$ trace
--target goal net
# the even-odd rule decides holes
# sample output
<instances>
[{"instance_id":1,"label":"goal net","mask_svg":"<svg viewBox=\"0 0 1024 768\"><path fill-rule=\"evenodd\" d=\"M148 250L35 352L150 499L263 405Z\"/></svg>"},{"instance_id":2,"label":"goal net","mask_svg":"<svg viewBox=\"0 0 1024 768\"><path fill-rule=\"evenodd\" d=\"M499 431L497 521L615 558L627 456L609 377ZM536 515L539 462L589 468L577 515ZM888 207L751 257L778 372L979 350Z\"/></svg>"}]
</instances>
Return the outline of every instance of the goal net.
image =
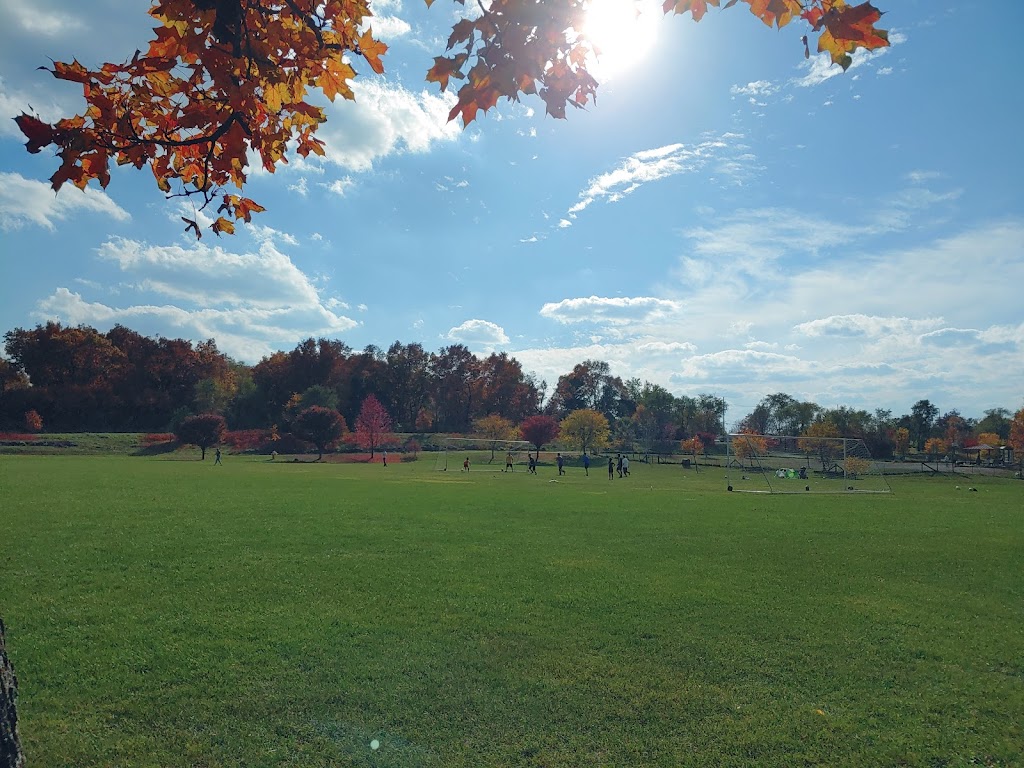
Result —
<instances>
[{"instance_id":1,"label":"goal net","mask_svg":"<svg viewBox=\"0 0 1024 768\"><path fill-rule=\"evenodd\" d=\"M891 489L883 471L882 463L874 460L863 439L825 437L765 435L739 433L727 435L726 481L729 491L767 493L891 493Z\"/></svg>"},{"instance_id":2,"label":"goal net","mask_svg":"<svg viewBox=\"0 0 1024 768\"><path fill-rule=\"evenodd\" d=\"M434 469L438 471L459 470L463 468L464 461L468 458L472 467L496 468L504 471L510 461L512 465L512 471L526 470L532 445L526 441L494 440L482 437L478 438L446 438L439 439Z\"/></svg>"}]
</instances>

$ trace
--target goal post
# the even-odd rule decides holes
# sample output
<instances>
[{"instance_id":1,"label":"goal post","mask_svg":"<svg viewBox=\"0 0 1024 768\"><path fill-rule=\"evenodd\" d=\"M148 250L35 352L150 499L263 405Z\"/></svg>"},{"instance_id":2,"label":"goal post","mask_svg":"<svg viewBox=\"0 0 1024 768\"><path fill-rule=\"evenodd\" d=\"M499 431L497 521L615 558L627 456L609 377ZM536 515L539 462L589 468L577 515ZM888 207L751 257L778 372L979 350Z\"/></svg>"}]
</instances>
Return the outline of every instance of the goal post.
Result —
<instances>
[{"instance_id":1,"label":"goal post","mask_svg":"<svg viewBox=\"0 0 1024 768\"><path fill-rule=\"evenodd\" d=\"M883 463L873 459L864 440L857 438L769 435L735 433L727 436L726 482L728 491L777 494L792 493L892 493L884 472Z\"/></svg>"},{"instance_id":2,"label":"goal post","mask_svg":"<svg viewBox=\"0 0 1024 768\"><path fill-rule=\"evenodd\" d=\"M469 458L472 466L481 466L500 469L504 471L511 457L512 471L527 467L530 453L534 447L529 441L511 440L494 440L486 437L470 438L443 437L438 440L438 449L435 461L435 471L462 470L464 459Z\"/></svg>"}]
</instances>

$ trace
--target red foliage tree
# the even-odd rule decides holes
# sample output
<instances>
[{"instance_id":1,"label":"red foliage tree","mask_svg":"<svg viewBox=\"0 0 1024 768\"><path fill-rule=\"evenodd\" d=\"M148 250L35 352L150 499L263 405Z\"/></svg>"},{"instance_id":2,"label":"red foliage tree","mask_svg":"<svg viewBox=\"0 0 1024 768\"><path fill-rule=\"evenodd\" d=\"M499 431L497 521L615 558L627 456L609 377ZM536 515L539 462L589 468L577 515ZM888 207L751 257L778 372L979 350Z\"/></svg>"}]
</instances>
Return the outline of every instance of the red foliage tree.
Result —
<instances>
[{"instance_id":1,"label":"red foliage tree","mask_svg":"<svg viewBox=\"0 0 1024 768\"><path fill-rule=\"evenodd\" d=\"M364 400L356 421L356 435L358 444L361 448L369 449L372 460L376 448L380 446L391 429L391 419L387 412L376 397L371 394Z\"/></svg>"},{"instance_id":2,"label":"red foliage tree","mask_svg":"<svg viewBox=\"0 0 1024 768\"><path fill-rule=\"evenodd\" d=\"M40 432L43 426L43 422L41 417L35 409L25 412L25 426L28 432L35 433Z\"/></svg>"},{"instance_id":3,"label":"red foliage tree","mask_svg":"<svg viewBox=\"0 0 1024 768\"><path fill-rule=\"evenodd\" d=\"M184 444L194 445L201 448L201 460L205 460L206 449L218 444L222 441L227 430L227 426L223 417L217 414L202 414L187 417L178 425L175 434L179 441Z\"/></svg>"},{"instance_id":4,"label":"red foliage tree","mask_svg":"<svg viewBox=\"0 0 1024 768\"><path fill-rule=\"evenodd\" d=\"M520 432L523 438L534 445L539 453L543 445L555 439L560 431L560 422L555 417L544 415L537 415L525 419L520 425Z\"/></svg>"},{"instance_id":5,"label":"red foliage tree","mask_svg":"<svg viewBox=\"0 0 1024 768\"><path fill-rule=\"evenodd\" d=\"M321 406L312 406L299 413L293 423L293 432L298 436L315 444L319 452L318 461L322 459L324 449L338 440L343 436L346 430L346 425L342 416L335 410Z\"/></svg>"}]
</instances>

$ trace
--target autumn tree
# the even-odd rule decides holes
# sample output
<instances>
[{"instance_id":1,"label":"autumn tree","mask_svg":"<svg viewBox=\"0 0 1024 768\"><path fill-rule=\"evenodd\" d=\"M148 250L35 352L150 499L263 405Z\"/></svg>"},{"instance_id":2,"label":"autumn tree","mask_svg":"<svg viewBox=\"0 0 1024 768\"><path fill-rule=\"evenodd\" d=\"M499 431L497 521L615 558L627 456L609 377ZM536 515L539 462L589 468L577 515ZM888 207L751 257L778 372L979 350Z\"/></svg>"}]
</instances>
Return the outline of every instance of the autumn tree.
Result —
<instances>
[{"instance_id":1,"label":"autumn tree","mask_svg":"<svg viewBox=\"0 0 1024 768\"><path fill-rule=\"evenodd\" d=\"M387 412L375 396L369 395L363 403L356 421L356 438L359 446L370 451L371 461L375 451L382 443L384 438L391 430L391 420Z\"/></svg>"},{"instance_id":2,"label":"autumn tree","mask_svg":"<svg viewBox=\"0 0 1024 768\"><path fill-rule=\"evenodd\" d=\"M53 145L61 162L50 183L56 191L67 181L84 190L94 179L104 188L110 183L110 163L150 169L160 190L170 197L195 197L201 209L217 202L217 217L209 228L216 233L232 233L236 223L264 210L257 202L226 190L243 188L250 174L249 157L257 159L267 172L288 161L289 146L300 156L324 155L324 143L315 136L327 113L312 101L314 89L333 102L337 96L353 100L352 81L361 62L381 74L386 45L374 37L368 0L154 0L148 13L156 20L155 38L128 61L89 69L78 62L55 62L49 71L58 79L81 84L87 107L82 114L50 124L26 112L15 118L32 154ZM538 95L548 115L564 119L567 106L583 108L595 101L598 83L589 70L598 52L586 29L588 0L499 0L478 4L454 25L444 55L436 57L425 78L445 91L452 80L463 81L449 116L467 125L501 100L518 101L522 95ZM882 14L868 2L849 6L845 0L741 0L768 26L782 27L799 18L818 36L817 48L846 70L855 48L873 49L888 45L887 33L875 27ZM664 12L703 18L708 5L719 6L719 0L664 0ZM201 236L198 217L182 217L187 229ZM804 54L809 57L808 38L804 35Z\"/></svg>"},{"instance_id":3,"label":"autumn tree","mask_svg":"<svg viewBox=\"0 0 1024 768\"><path fill-rule=\"evenodd\" d=\"M1011 412L1005 408L992 408L984 411L983 417L976 426L978 432L989 432L997 434L1000 442L1004 441L1008 438L1011 421Z\"/></svg>"},{"instance_id":4,"label":"autumn tree","mask_svg":"<svg viewBox=\"0 0 1024 768\"><path fill-rule=\"evenodd\" d=\"M572 412L560 422L560 439L570 446L577 447L582 453L586 453L601 450L607 446L610 430L607 418L601 413L592 409L580 409Z\"/></svg>"},{"instance_id":5,"label":"autumn tree","mask_svg":"<svg viewBox=\"0 0 1024 768\"><path fill-rule=\"evenodd\" d=\"M932 428L940 410L927 399L923 399L916 402L912 407L909 419L909 427L912 439L918 451L923 450L925 442L931 435Z\"/></svg>"},{"instance_id":6,"label":"autumn tree","mask_svg":"<svg viewBox=\"0 0 1024 768\"><path fill-rule=\"evenodd\" d=\"M520 424L519 429L522 438L535 446L538 454L545 444L549 443L558 436L560 428L558 420L552 416L546 415L535 415L526 419Z\"/></svg>"},{"instance_id":7,"label":"autumn tree","mask_svg":"<svg viewBox=\"0 0 1024 768\"><path fill-rule=\"evenodd\" d=\"M740 460L741 464L747 460L766 455L768 451L768 440L763 434L745 430L744 429L731 440L731 446L734 456Z\"/></svg>"},{"instance_id":8,"label":"autumn tree","mask_svg":"<svg viewBox=\"0 0 1024 768\"><path fill-rule=\"evenodd\" d=\"M1016 454L1020 463L1024 466L1024 407L1015 413L1011 422L1009 431L1008 444L1012 447Z\"/></svg>"},{"instance_id":9,"label":"autumn tree","mask_svg":"<svg viewBox=\"0 0 1024 768\"><path fill-rule=\"evenodd\" d=\"M476 433L482 435L489 441L491 453L489 463L493 463L495 451L498 443L504 441L515 440L517 431L515 426L510 420L498 415L490 415L476 420L473 425Z\"/></svg>"},{"instance_id":10,"label":"autumn tree","mask_svg":"<svg viewBox=\"0 0 1024 768\"><path fill-rule=\"evenodd\" d=\"M822 420L811 424L797 443L799 450L809 455L816 455L822 465L822 472L828 471L829 465L842 454L842 445L834 439L840 437L840 432L836 424L829 420Z\"/></svg>"},{"instance_id":11,"label":"autumn tree","mask_svg":"<svg viewBox=\"0 0 1024 768\"><path fill-rule=\"evenodd\" d=\"M326 448L337 441L344 435L346 427L343 417L335 410L323 406L315 405L302 410L293 422L292 432L302 439L312 442L318 449L318 461L322 460L323 453Z\"/></svg>"},{"instance_id":12,"label":"autumn tree","mask_svg":"<svg viewBox=\"0 0 1024 768\"><path fill-rule=\"evenodd\" d=\"M998 434L990 432L982 432L976 436L977 444L987 445L993 447L998 447L1001 445L1002 441Z\"/></svg>"},{"instance_id":13,"label":"autumn tree","mask_svg":"<svg viewBox=\"0 0 1024 768\"><path fill-rule=\"evenodd\" d=\"M201 448L201 460L205 460L205 453L208 448L219 444L223 441L227 428L224 418L217 414L201 414L188 417L182 420L175 431L176 438L183 444L194 445Z\"/></svg>"},{"instance_id":14,"label":"autumn tree","mask_svg":"<svg viewBox=\"0 0 1024 768\"><path fill-rule=\"evenodd\" d=\"M41 431L43 427L43 421L39 413L33 409L26 412L24 420L26 430L31 433L36 433Z\"/></svg>"},{"instance_id":15,"label":"autumn tree","mask_svg":"<svg viewBox=\"0 0 1024 768\"><path fill-rule=\"evenodd\" d=\"M694 463L697 463L697 454L701 452L704 448L703 444L700 437L695 436L681 441L680 446L682 451L693 455Z\"/></svg>"},{"instance_id":16,"label":"autumn tree","mask_svg":"<svg viewBox=\"0 0 1024 768\"><path fill-rule=\"evenodd\" d=\"M951 447L949 442L946 438L933 437L926 440L923 448L924 452L930 456L934 460L940 456L947 455Z\"/></svg>"},{"instance_id":17,"label":"autumn tree","mask_svg":"<svg viewBox=\"0 0 1024 768\"><path fill-rule=\"evenodd\" d=\"M910 433L908 429L904 427L897 427L893 434L893 438L897 455L905 459L910 443Z\"/></svg>"},{"instance_id":18,"label":"autumn tree","mask_svg":"<svg viewBox=\"0 0 1024 768\"><path fill-rule=\"evenodd\" d=\"M861 457L849 456L844 459L844 470L847 476L854 478L865 475L871 470L871 461Z\"/></svg>"}]
</instances>

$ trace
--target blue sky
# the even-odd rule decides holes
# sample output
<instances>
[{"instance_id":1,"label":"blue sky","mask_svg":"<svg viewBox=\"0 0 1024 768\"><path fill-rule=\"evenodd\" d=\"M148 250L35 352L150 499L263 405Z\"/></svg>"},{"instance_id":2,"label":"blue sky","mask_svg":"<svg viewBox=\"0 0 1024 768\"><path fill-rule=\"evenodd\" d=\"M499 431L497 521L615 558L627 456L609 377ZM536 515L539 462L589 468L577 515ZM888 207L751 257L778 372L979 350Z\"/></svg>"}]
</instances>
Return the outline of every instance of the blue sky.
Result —
<instances>
[{"instance_id":1,"label":"blue sky","mask_svg":"<svg viewBox=\"0 0 1024 768\"><path fill-rule=\"evenodd\" d=\"M859 57L846 74L816 56L804 61L800 25L770 31L741 6L710 13L697 25L687 16L660 18L630 33L631 48L610 53L596 106L562 121L543 116L543 102L502 103L467 129L445 120L453 98L423 79L462 7L445 0L376 1L374 29L390 46L383 78L361 68L356 100L328 106L326 160L300 161L252 177L246 193L268 208L236 236L193 238L182 231L183 202L165 200L147 172L118 169L107 191L48 190L55 157L27 154L12 119L0 120L0 331L54 319L106 329L118 322L150 335L216 340L224 352L250 363L312 335L339 338L355 348L419 341L430 351L460 341L479 354L505 349L550 385L584 358L607 360L615 375L651 380L680 395L712 392L726 398L736 419L769 393L781 391L826 407L890 408L899 416L920 398L979 418L986 408L1024 406L1024 154L1020 141L1024 96L1017 72L1024 3L996 0L980 11L946 0L878 0L893 46ZM76 57L88 66L127 59L150 38L148 3L123 0L0 0L0 111L9 119L30 105L48 120L82 111L80 91L35 68Z\"/></svg>"}]
</instances>

